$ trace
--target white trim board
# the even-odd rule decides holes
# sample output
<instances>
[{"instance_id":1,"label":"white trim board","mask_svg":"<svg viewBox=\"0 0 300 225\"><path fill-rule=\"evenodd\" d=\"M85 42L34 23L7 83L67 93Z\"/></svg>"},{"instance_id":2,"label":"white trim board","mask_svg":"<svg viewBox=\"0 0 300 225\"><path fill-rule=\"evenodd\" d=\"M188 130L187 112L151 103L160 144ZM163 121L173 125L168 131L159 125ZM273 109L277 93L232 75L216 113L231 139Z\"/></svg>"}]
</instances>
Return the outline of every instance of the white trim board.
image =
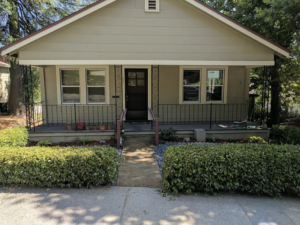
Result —
<instances>
[{"instance_id":1,"label":"white trim board","mask_svg":"<svg viewBox=\"0 0 300 225\"><path fill-rule=\"evenodd\" d=\"M173 60L19 60L19 65L36 65L34 66L43 65L173 65L196 66L249 66L256 67L267 66L271 66L275 65L275 61L195 61Z\"/></svg>"}]
</instances>

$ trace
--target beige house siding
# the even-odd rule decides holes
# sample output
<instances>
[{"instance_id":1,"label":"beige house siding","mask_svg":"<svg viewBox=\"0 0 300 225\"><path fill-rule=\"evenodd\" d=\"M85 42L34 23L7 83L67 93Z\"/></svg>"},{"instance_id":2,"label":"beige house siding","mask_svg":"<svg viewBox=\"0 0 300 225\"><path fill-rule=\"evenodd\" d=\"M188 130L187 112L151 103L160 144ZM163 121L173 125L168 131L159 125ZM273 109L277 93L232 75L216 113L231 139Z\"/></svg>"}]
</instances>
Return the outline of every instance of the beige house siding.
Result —
<instances>
[{"instance_id":1,"label":"beige house siding","mask_svg":"<svg viewBox=\"0 0 300 225\"><path fill-rule=\"evenodd\" d=\"M247 71L245 67L229 67L228 86L228 93L227 91L228 97L228 104L231 104L244 103L249 99L249 79L250 79L247 73ZM246 96L245 94L245 90L248 94Z\"/></svg>"},{"instance_id":2,"label":"beige house siding","mask_svg":"<svg viewBox=\"0 0 300 225\"><path fill-rule=\"evenodd\" d=\"M159 104L180 104L179 100L180 66L159 66ZM227 103L230 104L246 103L249 98L248 94L249 92L249 70L244 67L228 67L228 76L227 87L223 89L227 89ZM45 81L46 85L47 105L55 105L59 104L57 95L60 94L60 87L57 87L57 79L56 70L54 66L45 66ZM115 94L115 75L114 66L109 66L109 94L110 104L115 104L116 99L112 98ZM40 68L41 96L43 102L45 102L44 77L42 68ZM80 98L83 99L87 96L85 94L86 90L84 85L81 86L81 95L86 96ZM82 66L82 68L90 68L90 66ZM206 85L201 85L202 89L204 89ZM62 67L69 68L73 67L67 66ZM202 76L205 76L203 69ZM207 103L203 101L200 103L204 104ZM85 76L85 74L81 74L81 76Z\"/></svg>"},{"instance_id":3,"label":"beige house siding","mask_svg":"<svg viewBox=\"0 0 300 225\"><path fill-rule=\"evenodd\" d=\"M244 67L228 67L228 73L227 86L228 87L224 86L224 90L227 95L226 103L231 104L245 103L249 98L249 74L246 72L250 70L248 70ZM159 104L181 104L179 97L180 70L180 66L160 66L159 77ZM205 99L205 84L201 84L201 104L206 104ZM202 77L206 75L204 70L211 67L199 67L199 69L202 69Z\"/></svg>"},{"instance_id":4,"label":"beige house siding","mask_svg":"<svg viewBox=\"0 0 300 225\"><path fill-rule=\"evenodd\" d=\"M145 2L140 0L122 0L112 4L89 15L21 49L19 54L20 60L140 60L177 60L220 61L274 61L274 51L267 48L262 45L216 20L195 8L180 0L160 0L160 13L147 13L144 9Z\"/></svg>"},{"instance_id":5,"label":"beige house siding","mask_svg":"<svg viewBox=\"0 0 300 225\"><path fill-rule=\"evenodd\" d=\"M0 67L0 103L3 102L7 102L8 100L8 91L10 79L9 76L9 68L1 67Z\"/></svg>"}]
</instances>

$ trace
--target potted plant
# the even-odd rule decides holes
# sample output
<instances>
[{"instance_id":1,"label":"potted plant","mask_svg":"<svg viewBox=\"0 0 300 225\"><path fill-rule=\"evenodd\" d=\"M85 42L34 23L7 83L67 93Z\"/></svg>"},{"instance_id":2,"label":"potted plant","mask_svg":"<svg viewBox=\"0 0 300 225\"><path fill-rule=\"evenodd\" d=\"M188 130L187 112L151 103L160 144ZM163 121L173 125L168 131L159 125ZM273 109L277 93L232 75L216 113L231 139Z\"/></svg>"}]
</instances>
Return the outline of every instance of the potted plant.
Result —
<instances>
[{"instance_id":1,"label":"potted plant","mask_svg":"<svg viewBox=\"0 0 300 225\"><path fill-rule=\"evenodd\" d=\"M67 123L67 128L68 130L72 130L72 126L70 122Z\"/></svg>"},{"instance_id":2,"label":"potted plant","mask_svg":"<svg viewBox=\"0 0 300 225\"><path fill-rule=\"evenodd\" d=\"M86 130L90 130L90 125L87 125L85 126Z\"/></svg>"},{"instance_id":3,"label":"potted plant","mask_svg":"<svg viewBox=\"0 0 300 225\"><path fill-rule=\"evenodd\" d=\"M107 130L111 130L111 125L107 125Z\"/></svg>"},{"instance_id":4,"label":"potted plant","mask_svg":"<svg viewBox=\"0 0 300 225\"><path fill-rule=\"evenodd\" d=\"M79 130L84 130L85 124L85 122L76 122L76 129Z\"/></svg>"},{"instance_id":5,"label":"potted plant","mask_svg":"<svg viewBox=\"0 0 300 225\"><path fill-rule=\"evenodd\" d=\"M95 123L93 126L93 130L97 130L97 125Z\"/></svg>"},{"instance_id":6,"label":"potted plant","mask_svg":"<svg viewBox=\"0 0 300 225\"><path fill-rule=\"evenodd\" d=\"M101 121L100 126L100 130L105 130L105 126L104 123L103 125Z\"/></svg>"}]
</instances>

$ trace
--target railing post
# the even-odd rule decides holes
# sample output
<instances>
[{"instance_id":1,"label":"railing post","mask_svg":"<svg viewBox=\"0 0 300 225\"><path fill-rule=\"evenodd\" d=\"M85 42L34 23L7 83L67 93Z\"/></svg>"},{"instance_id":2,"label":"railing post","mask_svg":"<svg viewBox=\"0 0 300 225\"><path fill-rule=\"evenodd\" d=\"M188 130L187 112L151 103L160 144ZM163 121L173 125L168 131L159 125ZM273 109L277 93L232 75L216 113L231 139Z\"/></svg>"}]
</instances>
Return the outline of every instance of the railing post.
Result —
<instances>
[{"instance_id":1,"label":"railing post","mask_svg":"<svg viewBox=\"0 0 300 225\"><path fill-rule=\"evenodd\" d=\"M155 120L155 145L158 146L159 144L159 120L157 117Z\"/></svg>"},{"instance_id":2,"label":"railing post","mask_svg":"<svg viewBox=\"0 0 300 225\"><path fill-rule=\"evenodd\" d=\"M212 129L212 104L211 102L210 113L210 129Z\"/></svg>"},{"instance_id":3,"label":"railing post","mask_svg":"<svg viewBox=\"0 0 300 225\"><path fill-rule=\"evenodd\" d=\"M76 122L76 104L74 104L74 116L75 122L74 123L75 127L75 131L77 131Z\"/></svg>"},{"instance_id":4,"label":"railing post","mask_svg":"<svg viewBox=\"0 0 300 225\"><path fill-rule=\"evenodd\" d=\"M119 150L120 146L120 127L121 121L119 120L117 120L117 147Z\"/></svg>"}]
</instances>

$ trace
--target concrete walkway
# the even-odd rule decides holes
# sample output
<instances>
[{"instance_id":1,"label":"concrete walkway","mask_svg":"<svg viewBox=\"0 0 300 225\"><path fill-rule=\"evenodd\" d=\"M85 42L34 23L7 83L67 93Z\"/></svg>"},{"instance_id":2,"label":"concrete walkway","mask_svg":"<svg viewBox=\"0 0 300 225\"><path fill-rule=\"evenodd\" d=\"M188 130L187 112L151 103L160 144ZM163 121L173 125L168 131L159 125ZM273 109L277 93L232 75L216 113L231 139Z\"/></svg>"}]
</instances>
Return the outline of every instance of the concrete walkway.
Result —
<instances>
[{"instance_id":1,"label":"concrete walkway","mask_svg":"<svg viewBox=\"0 0 300 225\"><path fill-rule=\"evenodd\" d=\"M130 187L139 187L160 188L161 186L160 182L161 178L160 172L158 167L157 162L153 148L153 137L147 137L135 136L137 137L132 136L125 141L123 150L122 155L125 156L125 163L120 169L117 182L117 186Z\"/></svg>"},{"instance_id":2,"label":"concrete walkway","mask_svg":"<svg viewBox=\"0 0 300 225\"><path fill-rule=\"evenodd\" d=\"M156 189L150 188L108 187L89 189L38 189L32 188L22 189L10 189L0 188L0 225L71 225L75 224L86 225L96 224L107 225L169 225L173 224L178 225L293 225L300 225L300 198L294 197L273 198L263 197L253 197L248 195L228 194L220 194L216 196L206 196L202 194L176 197L174 201L170 201L159 194Z\"/></svg>"}]
</instances>

